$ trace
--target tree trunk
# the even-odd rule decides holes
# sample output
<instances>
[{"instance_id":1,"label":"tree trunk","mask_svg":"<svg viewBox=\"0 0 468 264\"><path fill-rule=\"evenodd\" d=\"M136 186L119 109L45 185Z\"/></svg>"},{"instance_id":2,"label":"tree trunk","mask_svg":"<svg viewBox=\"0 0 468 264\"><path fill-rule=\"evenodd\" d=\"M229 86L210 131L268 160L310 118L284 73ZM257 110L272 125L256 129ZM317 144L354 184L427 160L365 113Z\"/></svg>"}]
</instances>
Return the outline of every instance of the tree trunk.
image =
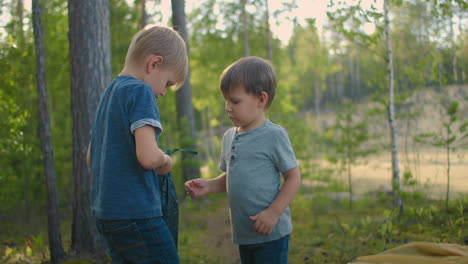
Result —
<instances>
[{"instance_id":1,"label":"tree trunk","mask_svg":"<svg viewBox=\"0 0 468 264\"><path fill-rule=\"evenodd\" d=\"M177 91L176 96L177 121L181 137L181 147L184 148L197 149L197 131L193 105L192 102L192 90L190 82L190 69L182 87ZM187 54L189 54L189 48L188 35L186 27L185 0L171 0L173 16L172 21L175 29L177 29L179 33L185 41L187 48ZM193 157L189 156L190 154L183 152L182 155L182 176L185 181L200 177L200 172L197 164L195 164Z\"/></svg>"},{"instance_id":2,"label":"tree trunk","mask_svg":"<svg viewBox=\"0 0 468 264\"><path fill-rule=\"evenodd\" d=\"M140 0L138 3L139 8L141 17L140 18L139 25L140 23L140 28L144 28L147 24L147 20L146 5L146 0Z\"/></svg>"},{"instance_id":3,"label":"tree trunk","mask_svg":"<svg viewBox=\"0 0 468 264\"><path fill-rule=\"evenodd\" d=\"M350 55L348 59L349 71L349 98L350 98L353 103L355 99L355 73L353 57Z\"/></svg>"},{"instance_id":4,"label":"tree trunk","mask_svg":"<svg viewBox=\"0 0 468 264\"><path fill-rule=\"evenodd\" d=\"M451 15L449 16L450 22L450 37L452 56L452 62L453 80L454 84L459 84L459 77L457 64L456 48L454 32L454 27L453 16Z\"/></svg>"},{"instance_id":5,"label":"tree trunk","mask_svg":"<svg viewBox=\"0 0 468 264\"><path fill-rule=\"evenodd\" d=\"M446 211L449 212L449 203L450 185L450 174L451 162L450 158L451 146L449 141L452 136L451 134L450 125L447 125L447 140L446 148L447 168L447 179L446 198Z\"/></svg>"},{"instance_id":6,"label":"tree trunk","mask_svg":"<svg viewBox=\"0 0 468 264\"><path fill-rule=\"evenodd\" d=\"M317 128L319 128L320 127L319 118L318 119L320 112L320 81L318 77L316 77L313 84L314 88L314 112L315 112Z\"/></svg>"},{"instance_id":7,"label":"tree trunk","mask_svg":"<svg viewBox=\"0 0 468 264\"><path fill-rule=\"evenodd\" d=\"M111 68L110 32L109 23L109 0L69 0L69 31L71 82L71 106L73 125L73 155L72 159L73 167L74 191L72 234L72 249L77 255L99 253L102 249L96 229L94 219L91 215L89 198L90 194L91 177L86 164L86 154L90 136L92 121L102 93L110 82L112 77Z\"/></svg>"},{"instance_id":8,"label":"tree trunk","mask_svg":"<svg viewBox=\"0 0 468 264\"><path fill-rule=\"evenodd\" d=\"M267 56L269 61L272 62L273 62L273 58L272 41L272 35L270 27L269 18L269 0L265 0L265 21L266 25L267 41Z\"/></svg>"},{"instance_id":9,"label":"tree trunk","mask_svg":"<svg viewBox=\"0 0 468 264\"><path fill-rule=\"evenodd\" d=\"M246 9L247 1L249 0L241 0L242 19L243 23L243 41L244 53L244 57L246 57L250 55L249 46L249 32L248 17L248 13Z\"/></svg>"},{"instance_id":10,"label":"tree trunk","mask_svg":"<svg viewBox=\"0 0 468 264\"><path fill-rule=\"evenodd\" d=\"M43 158L43 163L45 174L45 178L47 193L48 234L50 255L52 263L59 263L64 255L60 230L60 225L58 209L58 204L56 180L56 173L54 165L54 158L51 140L49 116L47 105L46 76L45 69L45 58L43 38L43 29L41 23L42 6L39 0L32 0L32 7L33 27L35 42L36 64L37 99L39 119L39 132L41 143L41 147Z\"/></svg>"},{"instance_id":11,"label":"tree trunk","mask_svg":"<svg viewBox=\"0 0 468 264\"><path fill-rule=\"evenodd\" d=\"M385 27L384 29L386 41L388 69L389 81L389 91L388 114L388 119L390 128L391 136L392 170L392 184L394 192L396 196L396 203L400 210L400 214L402 214L404 210L404 206L399 193L401 189L400 175L398 155L398 135L395 117L394 100L394 76L393 59L391 39L390 30L390 23L388 14L389 10L388 4L388 0L384 0L384 15Z\"/></svg>"},{"instance_id":12,"label":"tree trunk","mask_svg":"<svg viewBox=\"0 0 468 264\"><path fill-rule=\"evenodd\" d=\"M356 59L355 74L356 74L355 79L356 83L355 84L355 92L356 100L359 101L361 96L361 72L359 56L359 48L358 50Z\"/></svg>"}]
</instances>

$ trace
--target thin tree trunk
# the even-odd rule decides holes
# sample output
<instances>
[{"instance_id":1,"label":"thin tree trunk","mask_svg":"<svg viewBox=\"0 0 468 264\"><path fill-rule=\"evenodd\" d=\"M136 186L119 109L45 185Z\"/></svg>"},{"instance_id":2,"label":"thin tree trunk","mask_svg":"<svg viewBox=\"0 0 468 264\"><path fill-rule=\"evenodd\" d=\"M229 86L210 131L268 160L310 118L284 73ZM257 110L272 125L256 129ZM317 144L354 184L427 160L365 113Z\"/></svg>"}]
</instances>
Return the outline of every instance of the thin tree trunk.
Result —
<instances>
[{"instance_id":1,"label":"thin tree trunk","mask_svg":"<svg viewBox=\"0 0 468 264\"><path fill-rule=\"evenodd\" d=\"M272 40L272 35L270 27L269 18L270 18L269 13L269 0L265 0L265 21L266 25L267 41L267 54L268 60L272 62L273 60Z\"/></svg>"},{"instance_id":2,"label":"thin tree trunk","mask_svg":"<svg viewBox=\"0 0 468 264\"><path fill-rule=\"evenodd\" d=\"M457 84L459 83L459 77L457 65L456 48L454 32L454 24L453 19L451 14L450 17L450 38L452 53L452 69L453 73L454 83Z\"/></svg>"},{"instance_id":3,"label":"thin tree trunk","mask_svg":"<svg viewBox=\"0 0 468 264\"><path fill-rule=\"evenodd\" d=\"M147 20L146 5L146 0L140 0L138 4L139 6L141 18L140 19L140 28L144 28L147 24Z\"/></svg>"},{"instance_id":4,"label":"thin tree trunk","mask_svg":"<svg viewBox=\"0 0 468 264\"><path fill-rule=\"evenodd\" d=\"M36 63L37 101L39 118L39 133L41 141L41 147L43 158L43 163L45 174L45 178L47 193L48 234L50 255L52 263L59 263L64 256L64 251L62 245L58 207L58 202L56 180L56 173L54 165L54 158L51 140L49 115L47 105L46 77L45 68L45 58L43 38L43 30L41 22L42 6L39 0L32 0L33 28L35 41Z\"/></svg>"},{"instance_id":5,"label":"thin tree trunk","mask_svg":"<svg viewBox=\"0 0 468 264\"><path fill-rule=\"evenodd\" d=\"M109 12L109 0L69 0L69 29L71 84L71 106L73 125L73 155L72 159L73 167L74 191L72 234L72 250L79 255L101 253L103 249L95 225L94 219L91 215L89 196L90 197L91 176L86 165L86 153L90 138L91 125L102 93L110 82L112 77L111 62Z\"/></svg>"},{"instance_id":6,"label":"thin tree trunk","mask_svg":"<svg viewBox=\"0 0 468 264\"><path fill-rule=\"evenodd\" d=\"M190 82L190 70L182 87L177 91L176 96L177 120L180 132L182 130L180 142L183 144L180 146L184 148L197 149L197 131L193 105L192 102L192 88ZM189 54L189 50L188 33L186 27L185 0L171 0L173 16L172 19L173 24L186 43L187 49L187 54ZM193 157L189 156L185 151L182 155L182 176L185 181L200 177L200 172L198 166L193 161Z\"/></svg>"},{"instance_id":7,"label":"thin tree trunk","mask_svg":"<svg viewBox=\"0 0 468 264\"><path fill-rule=\"evenodd\" d=\"M349 155L349 153L348 152L347 169L349 189L349 207L351 211L353 208L353 194L352 181L351 166L350 162L351 163Z\"/></svg>"},{"instance_id":8,"label":"thin tree trunk","mask_svg":"<svg viewBox=\"0 0 468 264\"><path fill-rule=\"evenodd\" d=\"M449 200L450 186L450 168L451 164L450 157L450 151L451 151L449 139L452 137L451 132L451 124L447 125L447 141L446 145L447 171L447 182L446 201L446 210L448 213L449 209L448 204Z\"/></svg>"},{"instance_id":9,"label":"thin tree trunk","mask_svg":"<svg viewBox=\"0 0 468 264\"><path fill-rule=\"evenodd\" d=\"M340 70L337 74L337 102L339 102L343 99L344 91L344 74L343 70ZM340 65L341 63L344 67L341 57L340 60Z\"/></svg>"},{"instance_id":10,"label":"thin tree trunk","mask_svg":"<svg viewBox=\"0 0 468 264\"><path fill-rule=\"evenodd\" d=\"M24 160L27 161L27 165L19 167L19 173L24 179L24 191L23 195L24 209L26 218L26 222L29 223L31 218L30 215L31 210L30 187L31 183L30 162L28 158L28 153L23 151L24 156ZM24 25L23 20L24 22L24 0L17 0L16 10L16 14L18 18L17 28L16 33L17 31L17 40L18 48L23 49L25 46L25 38L24 36L25 34L23 29ZM23 144L27 144L24 136L23 138ZM21 65L20 67L22 68L25 66ZM30 93L27 90L26 93ZM20 70L20 72L24 70Z\"/></svg>"},{"instance_id":11,"label":"thin tree trunk","mask_svg":"<svg viewBox=\"0 0 468 264\"><path fill-rule=\"evenodd\" d=\"M317 76L314 82L314 107L315 113L316 119L315 117L317 128L321 127L320 126L319 120L320 106L320 81L318 77Z\"/></svg>"},{"instance_id":12,"label":"thin tree trunk","mask_svg":"<svg viewBox=\"0 0 468 264\"><path fill-rule=\"evenodd\" d=\"M24 28L23 30L24 24L24 0L17 0L17 7L18 23L17 25L18 29L18 40L17 40L22 46L24 43L25 37Z\"/></svg>"},{"instance_id":13,"label":"thin tree trunk","mask_svg":"<svg viewBox=\"0 0 468 264\"><path fill-rule=\"evenodd\" d=\"M388 114L388 119L390 128L391 136L392 170L392 183L396 197L396 203L400 210L400 214L402 214L404 210L404 206L399 193L401 189L400 174L398 155L398 134L396 125L394 103L394 76L393 59L391 39L390 30L390 23L388 14L389 10L388 4L388 0L384 0L384 7L385 33L387 53L388 68L389 82L389 91Z\"/></svg>"},{"instance_id":14,"label":"thin tree trunk","mask_svg":"<svg viewBox=\"0 0 468 264\"><path fill-rule=\"evenodd\" d=\"M349 70L349 97L354 103L355 97L355 77L354 70L355 72L354 66L354 62L352 56L350 55L348 60Z\"/></svg>"},{"instance_id":15,"label":"thin tree trunk","mask_svg":"<svg viewBox=\"0 0 468 264\"><path fill-rule=\"evenodd\" d=\"M356 60L356 67L355 71L356 75L355 80L356 81L355 86L356 89L355 90L356 98L359 102L359 100L361 96L361 67L359 57L359 51L358 49L358 54Z\"/></svg>"},{"instance_id":16,"label":"thin tree trunk","mask_svg":"<svg viewBox=\"0 0 468 264\"><path fill-rule=\"evenodd\" d=\"M248 17L248 13L246 9L247 1L248 0L241 0L242 17L243 25L243 41L244 53L244 57L246 57L250 55L249 44L249 30Z\"/></svg>"}]
</instances>

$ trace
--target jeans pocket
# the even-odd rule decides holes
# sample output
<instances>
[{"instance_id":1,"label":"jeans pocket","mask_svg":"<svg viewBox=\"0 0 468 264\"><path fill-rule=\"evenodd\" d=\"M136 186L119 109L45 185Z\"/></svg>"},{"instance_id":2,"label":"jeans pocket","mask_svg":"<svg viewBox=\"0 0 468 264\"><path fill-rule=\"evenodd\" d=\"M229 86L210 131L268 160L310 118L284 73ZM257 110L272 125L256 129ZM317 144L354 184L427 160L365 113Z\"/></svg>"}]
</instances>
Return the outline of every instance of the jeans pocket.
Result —
<instances>
[{"instance_id":1,"label":"jeans pocket","mask_svg":"<svg viewBox=\"0 0 468 264\"><path fill-rule=\"evenodd\" d=\"M107 239L110 247L111 247L113 252L119 255L126 260L132 262L136 262L146 258L148 255L148 250L138 226L135 222L125 221L120 222L108 223L104 224L104 235Z\"/></svg>"}]
</instances>

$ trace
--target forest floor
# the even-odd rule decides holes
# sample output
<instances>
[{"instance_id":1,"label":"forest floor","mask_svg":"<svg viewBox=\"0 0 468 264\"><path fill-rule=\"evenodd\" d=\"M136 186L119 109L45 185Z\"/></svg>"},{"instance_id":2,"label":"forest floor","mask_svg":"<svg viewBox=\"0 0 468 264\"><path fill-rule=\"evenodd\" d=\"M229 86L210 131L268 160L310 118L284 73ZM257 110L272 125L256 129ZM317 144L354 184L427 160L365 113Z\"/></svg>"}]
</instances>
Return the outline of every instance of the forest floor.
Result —
<instances>
[{"instance_id":1,"label":"forest floor","mask_svg":"<svg viewBox=\"0 0 468 264\"><path fill-rule=\"evenodd\" d=\"M465 204L459 217L464 224L459 234L455 235L449 231L445 232L442 224L427 223L423 224L417 215L409 221L412 225L417 221L421 235L414 228L411 232L401 230L405 228L399 225L391 234L391 239L375 234L382 231L374 226L378 230L370 231L367 235L363 234L358 238L365 241L370 240L374 243L361 250L349 245L342 245L344 238L340 238L341 229L339 225L350 226L373 215L377 216L381 224L390 221L391 215L386 221L379 212L390 214L392 206L386 197L390 189L391 167L390 158L386 155L381 155L368 159L367 165L360 165L353 169L353 186L355 193L354 198L357 209L351 211L347 208L349 192L336 190L325 182L304 179L302 189L292 206L294 229L291 239L290 263L344 263L358 256L358 252L365 254L377 254L376 248L386 249L412 241L422 241L456 243L465 244L468 237L468 176L468 151L455 154L452 160L451 173L450 197L452 201L463 200ZM188 204L195 207L181 214L191 227L185 231L191 233L193 221L186 218L195 218L204 223L199 229L204 230L196 235L198 242L188 242L189 252L184 252L184 244L181 248L181 257L188 263L211 263L240 264L237 247L231 243L229 215L225 195L220 194L195 201L186 201L184 207ZM417 159L417 169L414 178L418 184L403 187L410 194L408 200L411 207L418 198L410 197L417 192L425 197L420 200L422 207L443 209L447 183L445 159L445 153L435 151L409 155L413 159ZM331 225L331 232L324 237L320 237L320 220L322 225ZM313 260L316 253L323 254L322 262ZM322 245L338 243L334 248L324 249ZM310 244L310 240L318 240L309 249L304 246ZM318 234L311 234L309 238L305 235L310 233L310 229L315 230ZM452 216L448 215L445 223L449 223ZM318 215L310 216L311 211L315 211ZM194 258L193 251L200 253ZM421 213L434 214L435 211ZM212 256L204 255L211 251ZM369 203L371 208L366 210ZM357 241L348 241L349 244Z\"/></svg>"}]
</instances>

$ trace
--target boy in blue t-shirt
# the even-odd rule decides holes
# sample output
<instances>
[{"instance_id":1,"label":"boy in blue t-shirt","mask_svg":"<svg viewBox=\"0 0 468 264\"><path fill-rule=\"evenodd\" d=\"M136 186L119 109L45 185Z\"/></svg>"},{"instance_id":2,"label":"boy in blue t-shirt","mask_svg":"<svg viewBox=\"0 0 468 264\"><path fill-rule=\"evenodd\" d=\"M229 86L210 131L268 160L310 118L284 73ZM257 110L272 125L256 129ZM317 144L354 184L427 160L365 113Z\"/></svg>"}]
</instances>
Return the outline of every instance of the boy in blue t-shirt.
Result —
<instances>
[{"instance_id":1,"label":"boy in blue t-shirt","mask_svg":"<svg viewBox=\"0 0 468 264\"><path fill-rule=\"evenodd\" d=\"M172 170L173 160L158 147L157 138L163 131L156 99L165 95L168 87L175 86L179 87L183 82L187 73L188 61L185 43L176 31L164 26L152 26L141 30L133 38L127 53L124 68L105 91L98 107L92 128L91 140L87 155L87 161L92 173L91 200L91 212L97 219L97 229L104 238L109 248L113 263L163 263L170 264L179 263L179 259L174 241L163 219L162 214L157 174L163 175Z\"/></svg>"},{"instance_id":2,"label":"boy in blue t-shirt","mask_svg":"<svg viewBox=\"0 0 468 264\"><path fill-rule=\"evenodd\" d=\"M288 260L288 245L292 226L289 206L300 186L300 173L292 147L285 129L267 120L265 116L265 112L273 100L276 88L276 78L273 68L269 62L257 57L247 57L239 60L228 67L221 76L220 87L226 102L226 113L235 125L224 134L220 164L220 169L225 172L213 180L197 179L186 182L185 186L189 194L195 198L211 193L220 192L227 192L228 196L231 220L233 243L238 244L242 264L286 264ZM280 173L284 178L284 183L280 184Z\"/></svg>"}]
</instances>

